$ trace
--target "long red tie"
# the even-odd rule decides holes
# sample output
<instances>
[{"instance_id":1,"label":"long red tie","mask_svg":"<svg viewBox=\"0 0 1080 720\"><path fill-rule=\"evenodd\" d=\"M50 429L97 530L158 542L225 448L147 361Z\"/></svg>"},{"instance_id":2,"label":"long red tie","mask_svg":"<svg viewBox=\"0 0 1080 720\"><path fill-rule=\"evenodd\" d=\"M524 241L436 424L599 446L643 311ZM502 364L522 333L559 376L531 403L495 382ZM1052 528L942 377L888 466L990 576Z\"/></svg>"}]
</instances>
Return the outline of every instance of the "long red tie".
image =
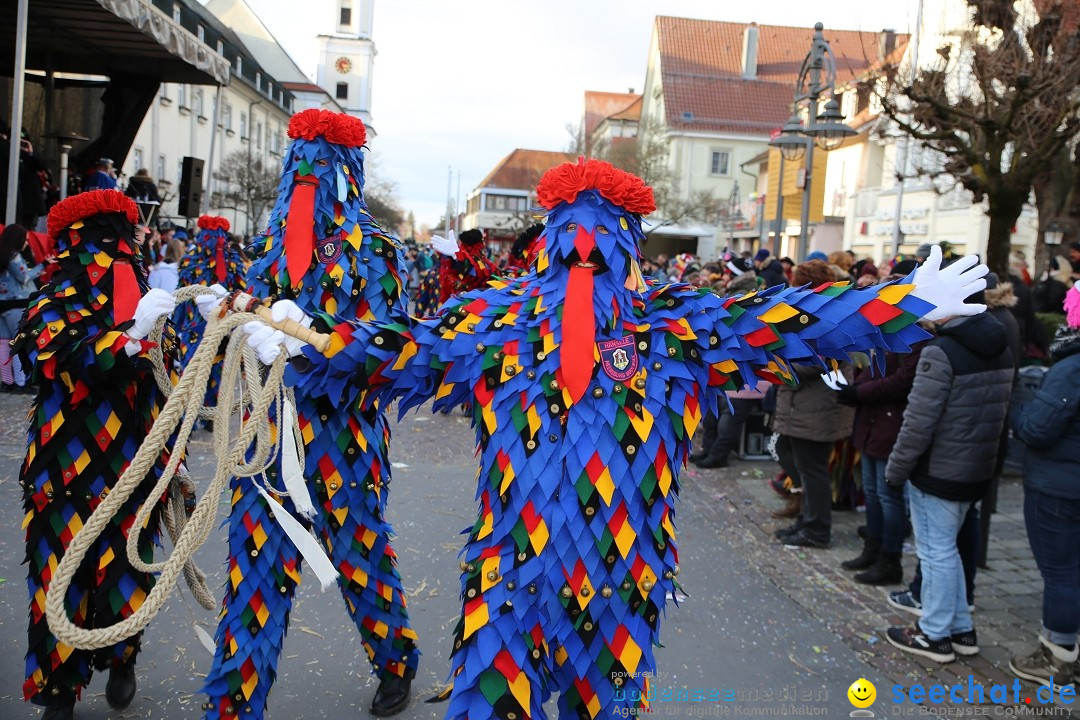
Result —
<instances>
[{"instance_id":1,"label":"long red tie","mask_svg":"<svg viewBox=\"0 0 1080 720\"><path fill-rule=\"evenodd\" d=\"M563 382L570 394L571 402L576 402L583 396L591 381L594 364L595 330L595 314L593 302L593 267L580 267L577 263L571 266L562 316L562 340L560 348L560 364ZM581 263L587 261L595 244L593 234L585 232L579 225L574 241Z\"/></svg>"},{"instance_id":2,"label":"long red tie","mask_svg":"<svg viewBox=\"0 0 1080 720\"><path fill-rule=\"evenodd\" d=\"M286 264L290 283L294 289L298 286L311 263L314 250L314 206L317 181L313 176L296 177L296 183L291 200L286 226L285 241Z\"/></svg>"},{"instance_id":3,"label":"long red tie","mask_svg":"<svg viewBox=\"0 0 1080 720\"><path fill-rule=\"evenodd\" d=\"M215 270L216 278L219 283L225 283L226 277L225 242L225 238L219 238L216 243L216 247ZM290 279L292 276L292 272L290 269Z\"/></svg>"},{"instance_id":4,"label":"long red tie","mask_svg":"<svg viewBox=\"0 0 1080 720\"><path fill-rule=\"evenodd\" d=\"M117 259L112 263L113 277L113 305L114 323L118 325L132 319L141 296L141 292L132 267L128 259Z\"/></svg>"}]
</instances>

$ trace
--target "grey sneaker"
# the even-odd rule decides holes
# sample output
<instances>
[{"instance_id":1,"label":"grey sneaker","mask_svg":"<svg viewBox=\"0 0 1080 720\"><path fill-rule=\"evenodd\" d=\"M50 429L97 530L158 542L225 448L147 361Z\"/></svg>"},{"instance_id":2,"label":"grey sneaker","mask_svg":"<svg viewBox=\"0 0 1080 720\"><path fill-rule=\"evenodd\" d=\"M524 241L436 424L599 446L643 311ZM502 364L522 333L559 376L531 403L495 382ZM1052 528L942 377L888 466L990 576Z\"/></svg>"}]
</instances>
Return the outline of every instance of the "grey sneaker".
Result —
<instances>
[{"instance_id":1,"label":"grey sneaker","mask_svg":"<svg viewBox=\"0 0 1080 720\"><path fill-rule=\"evenodd\" d=\"M888 604L893 607L909 612L918 617L922 616L922 606L920 601L914 599L911 592L907 590L901 591L893 591L888 594Z\"/></svg>"},{"instance_id":2,"label":"grey sneaker","mask_svg":"<svg viewBox=\"0 0 1080 720\"><path fill-rule=\"evenodd\" d=\"M1043 685L1052 683L1055 692L1060 692L1063 687L1074 686L1078 671L1078 664L1076 660L1068 661L1062 659L1055 655L1040 637L1040 644L1031 654L1022 656L1018 655L1011 658L1009 664L1010 670L1017 676L1026 680Z\"/></svg>"}]
</instances>

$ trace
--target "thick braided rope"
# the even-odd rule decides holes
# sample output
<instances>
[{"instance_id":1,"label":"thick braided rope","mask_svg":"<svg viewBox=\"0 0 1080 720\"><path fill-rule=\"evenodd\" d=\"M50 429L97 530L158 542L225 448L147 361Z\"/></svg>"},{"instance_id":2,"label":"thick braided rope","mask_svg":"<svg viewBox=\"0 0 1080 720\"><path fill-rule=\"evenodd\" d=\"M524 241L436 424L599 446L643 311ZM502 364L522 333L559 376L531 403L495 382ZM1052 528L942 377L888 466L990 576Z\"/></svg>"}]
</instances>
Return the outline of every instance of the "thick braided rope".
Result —
<instances>
[{"instance_id":1,"label":"thick braided rope","mask_svg":"<svg viewBox=\"0 0 1080 720\"><path fill-rule=\"evenodd\" d=\"M209 319L203 338L143 443L115 486L72 540L53 577L46 599L46 615L50 630L59 641L76 648L91 650L108 647L134 635L145 628L165 603L180 574L185 571L193 554L208 538L215 525L220 496L237 467L245 467L244 457L260 427L265 425L271 404L280 394L286 359L281 355L270 368L261 392L253 394L247 421L243 422L235 443L229 448L215 442L218 463L215 474L187 523L175 541L173 554L160 566L160 574L154 587L136 612L111 627L90 629L77 627L68 616L64 602L78 567L105 528L153 467L177 425L181 426L170 460L144 507L156 503L175 474L187 440L198 414L193 408L201 408L210 372L220 343L238 327L257 318L252 313L236 313ZM131 527L132 537L145 528L149 513L140 508L141 519ZM237 340L230 344L233 365L238 366ZM215 441L221 438L215 422Z\"/></svg>"}]
</instances>

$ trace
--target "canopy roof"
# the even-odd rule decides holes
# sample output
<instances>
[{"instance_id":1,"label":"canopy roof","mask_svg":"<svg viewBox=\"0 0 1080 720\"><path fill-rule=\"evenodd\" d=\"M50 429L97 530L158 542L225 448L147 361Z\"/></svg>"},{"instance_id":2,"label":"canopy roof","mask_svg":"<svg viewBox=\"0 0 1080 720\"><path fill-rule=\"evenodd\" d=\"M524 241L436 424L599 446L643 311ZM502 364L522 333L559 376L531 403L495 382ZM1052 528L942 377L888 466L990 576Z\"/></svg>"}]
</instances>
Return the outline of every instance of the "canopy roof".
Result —
<instances>
[{"instance_id":1,"label":"canopy roof","mask_svg":"<svg viewBox=\"0 0 1080 720\"><path fill-rule=\"evenodd\" d=\"M227 61L146 0L48 0L29 4L26 65L28 69L110 76L121 74L153 77L161 81L197 84L228 84L230 67ZM10 18L12 22L0 23L0 74L13 75L17 0L0 0L0 17Z\"/></svg>"}]
</instances>

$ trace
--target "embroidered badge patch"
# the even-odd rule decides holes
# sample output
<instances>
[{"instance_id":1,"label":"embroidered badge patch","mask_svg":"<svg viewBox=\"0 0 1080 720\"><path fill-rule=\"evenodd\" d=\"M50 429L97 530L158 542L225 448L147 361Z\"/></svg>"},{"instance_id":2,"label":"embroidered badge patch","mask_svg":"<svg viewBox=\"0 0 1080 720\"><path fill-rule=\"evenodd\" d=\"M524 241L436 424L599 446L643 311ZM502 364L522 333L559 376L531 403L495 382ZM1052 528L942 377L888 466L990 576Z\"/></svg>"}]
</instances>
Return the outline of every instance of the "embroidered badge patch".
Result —
<instances>
[{"instance_id":1,"label":"embroidered badge patch","mask_svg":"<svg viewBox=\"0 0 1080 720\"><path fill-rule=\"evenodd\" d=\"M615 340L602 341L597 344L600 353L602 366L606 375L616 381L623 382L633 377L638 370L639 360L636 349L633 335L627 335L621 339Z\"/></svg>"},{"instance_id":2,"label":"embroidered badge patch","mask_svg":"<svg viewBox=\"0 0 1080 720\"><path fill-rule=\"evenodd\" d=\"M316 253L320 262L324 264L331 264L336 262L342 254L343 244L340 236L333 236L318 241L316 248Z\"/></svg>"}]
</instances>

